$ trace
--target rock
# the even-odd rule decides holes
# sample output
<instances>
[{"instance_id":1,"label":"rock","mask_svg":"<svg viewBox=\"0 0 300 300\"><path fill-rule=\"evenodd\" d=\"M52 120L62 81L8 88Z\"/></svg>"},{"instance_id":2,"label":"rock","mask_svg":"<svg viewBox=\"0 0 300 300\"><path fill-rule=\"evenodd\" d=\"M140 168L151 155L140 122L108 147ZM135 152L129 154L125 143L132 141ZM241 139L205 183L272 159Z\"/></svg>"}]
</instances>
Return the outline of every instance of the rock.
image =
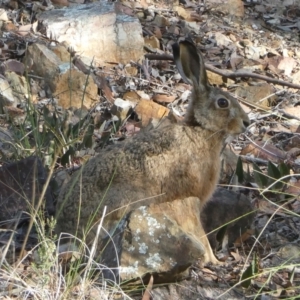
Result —
<instances>
[{"instance_id":1,"label":"rock","mask_svg":"<svg viewBox=\"0 0 300 300\"><path fill-rule=\"evenodd\" d=\"M22 213L20 220L28 219L26 212L30 214L36 206L38 202L47 178L47 173L42 164L41 160L36 157L29 157L17 162L3 165L0 169L0 204L1 208L0 213L0 222L4 222L6 228L10 228L14 226L17 219L18 221L19 213ZM53 215L54 211L53 200L49 188L48 188L45 195L45 209L49 215Z\"/></svg>"},{"instance_id":2,"label":"rock","mask_svg":"<svg viewBox=\"0 0 300 300\"><path fill-rule=\"evenodd\" d=\"M80 54L83 60L89 64L92 60L99 65L103 65L109 63L122 63L126 64L132 60L137 61L143 54L143 45L142 28L137 18L122 13L117 4L101 1L95 3L80 5L68 8L59 9L43 12L38 17L39 24L48 37L52 37L61 43L64 42L76 52Z\"/></svg>"},{"instance_id":3,"label":"rock","mask_svg":"<svg viewBox=\"0 0 300 300\"><path fill-rule=\"evenodd\" d=\"M201 223L207 233L253 210L250 202L245 196L223 189L217 189L211 200L206 205L201 213L201 222L200 221L200 202L198 198L193 197L160 204L152 204L148 207L142 206L134 210L123 218L119 223L113 235L113 244L110 237L105 239L105 246L102 255L102 263L109 268L104 272L106 277L112 279L120 276L122 280L130 280L134 278L143 278L146 282L149 274L153 274L155 283L164 283L182 279L186 275L184 271L196 261L205 255L205 252L210 251ZM251 214L231 223L227 227L229 245L236 241L250 226L255 214ZM217 231L207 236L213 248L218 248ZM112 273L112 268L118 271Z\"/></svg>"},{"instance_id":4,"label":"rock","mask_svg":"<svg viewBox=\"0 0 300 300\"><path fill-rule=\"evenodd\" d=\"M0 77L0 107L3 108L3 106L16 106L17 104L17 102L14 96L11 88L7 80Z\"/></svg>"},{"instance_id":5,"label":"rock","mask_svg":"<svg viewBox=\"0 0 300 300\"><path fill-rule=\"evenodd\" d=\"M28 97L28 88L26 78L23 76L18 75L14 72L5 72L5 75L10 84L14 98L15 99L16 99L18 104L24 103Z\"/></svg>"},{"instance_id":6,"label":"rock","mask_svg":"<svg viewBox=\"0 0 300 300\"><path fill-rule=\"evenodd\" d=\"M183 276L185 270L206 253L208 244L204 234L200 220L200 200L194 196L183 200L177 200L170 202L158 204L152 204L149 206L143 206L134 210L122 219L119 223L117 229L114 233L114 243L108 241L102 254L102 263L110 269L115 268L119 273L113 275L121 277L122 281L137 278L141 278L148 274L153 274L155 283L163 283L178 280ZM113 279L111 272L107 271L105 275L109 278Z\"/></svg>"},{"instance_id":7,"label":"rock","mask_svg":"<svg viewBox=\"0 0 300 300\"><path fill-rule=\"evenodd\" d=\"M35 43L28 47L28 52L26 58L27 61L31 60L33 63L31 70L37 75L42 76L50 88L55 98L58 98L58 105L64 108L74 107L79 108L83 105L88 108L92 106L98 98L98 88L91 76L86 75L73 66L70 62L62 62L56 54L42 44Z\"/></svg>"},{"instance_id":8,"label":"rock","mask_svg":"<svg viewBox=\"0 0 300 300\"><path fill-rule=\"evenodd\" d=\"M219 243L223 243L217 240L217 236L221 229L210 234L210 232L228 223L226 230L228 238L228 244L231 245L244 233L250 228L254 218L254 210L249 199L245 196L219 187L204 207L201 213L201 221L205 230L208 235L208 238L212 248L216 249Z\"/></svg>"},{"instance_id":9,"label":"rock","mask_svg":"<svg viewBox=\"0 0 300 300\"><path fill-rule=\"evenodd\" d=\"M71 55L66 48L66 47L60 44L56 44L58 45L50 45L49 49L56 54L57 57L63 62L69 62L70 64L71 59Z\"/></svg>"}]
</instances>

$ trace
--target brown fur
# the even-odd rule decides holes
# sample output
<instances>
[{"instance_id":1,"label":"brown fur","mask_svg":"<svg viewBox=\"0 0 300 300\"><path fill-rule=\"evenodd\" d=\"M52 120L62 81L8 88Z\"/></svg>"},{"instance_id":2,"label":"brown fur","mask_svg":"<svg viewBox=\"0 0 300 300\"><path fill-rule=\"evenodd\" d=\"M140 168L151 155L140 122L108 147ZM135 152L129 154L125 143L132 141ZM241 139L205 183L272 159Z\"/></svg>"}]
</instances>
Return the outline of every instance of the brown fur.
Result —
<instances>
[{"instance_id":1,"label":"brown fur","mask_svg":"<svg viewBox=\"0 0 300 300\"><path fill-rule=\"evenodd\" d=\"M58 200L58 231L74 233L78 231L81 236L83 230L87 230L88 221L95 212L94 224L99 221L105 204L108 212L104 225L109 228L114 221L120 220L125 213L137 207L151 203L159 203L194 196L199 198L202 206L212 195L219 177L220 161L219 156L225 138L229 135L235 135L242 132L249 123L249 119L236 100L219 89L208 86L203 60L192 43L185 41L173 50L179 71L193 84L194 90L184 123L171 122L167 119L154 129L143 131L120 144L109 147L87 162L81 171L77 172L61 193ZM215 101L220 98L228 99L230 105L227 109L219 108ZM95 236L97 226L93 226L88 236L88 241L92 241ZM216 261L211 252L206 260ZM77 223L79 211L80 217ZM204 244L208 243L206 238Z\"/></svg>"}]
</instances>

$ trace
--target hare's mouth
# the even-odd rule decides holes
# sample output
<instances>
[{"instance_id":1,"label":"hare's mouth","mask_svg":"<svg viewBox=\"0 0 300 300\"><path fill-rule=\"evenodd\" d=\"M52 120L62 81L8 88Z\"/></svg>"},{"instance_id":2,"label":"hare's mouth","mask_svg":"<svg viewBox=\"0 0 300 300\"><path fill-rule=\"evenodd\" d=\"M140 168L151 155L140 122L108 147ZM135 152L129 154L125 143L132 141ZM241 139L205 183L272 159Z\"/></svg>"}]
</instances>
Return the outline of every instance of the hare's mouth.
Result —
<instances>
[{"instance_id":1,"label":"hare's mouth","mask_svg":"<svg viewBox=\"0 0 300 300\"><path fill-rule=\"evenodd\" d=\"M236 138L238 134L230 134L230 135L226 137L225 142L225 144L229 144L230 143Z\"/></svg>"},{"instance_id":2,"label":"hare's mouth","mask_svg":"<svg viewBox=\"0 0 300 300\"><path fill-rule=\"evenodd\" d=\"M225 141L227 142L225 143L229 143L231 142L235 139L238 137L236 136L238 136L246 131L246 127L244 127L241 130L237 131L227 131L227 135Z\"/></svg>"}]
</instances>

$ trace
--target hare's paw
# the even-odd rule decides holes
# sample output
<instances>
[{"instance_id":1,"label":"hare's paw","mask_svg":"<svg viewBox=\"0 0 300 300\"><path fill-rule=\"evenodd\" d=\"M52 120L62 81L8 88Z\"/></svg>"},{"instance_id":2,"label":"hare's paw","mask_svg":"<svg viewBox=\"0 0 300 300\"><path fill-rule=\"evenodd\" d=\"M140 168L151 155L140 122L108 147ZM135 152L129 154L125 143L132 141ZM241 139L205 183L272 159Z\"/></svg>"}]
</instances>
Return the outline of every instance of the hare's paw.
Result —
<instances>
[{"instance_id":1,"label":"hare's paw","mask_svg":"<svg viewBox=\"0 0 300 300\"><path fill-rule=\"evenodd\" d=\"M220 266L225 264L225 262L219 261L215 256L212 251L207 251L204 255L204 256L202 260L203 263L206 264L210 263L214 265L218 265Z\"/></svg>"}]
</instances>

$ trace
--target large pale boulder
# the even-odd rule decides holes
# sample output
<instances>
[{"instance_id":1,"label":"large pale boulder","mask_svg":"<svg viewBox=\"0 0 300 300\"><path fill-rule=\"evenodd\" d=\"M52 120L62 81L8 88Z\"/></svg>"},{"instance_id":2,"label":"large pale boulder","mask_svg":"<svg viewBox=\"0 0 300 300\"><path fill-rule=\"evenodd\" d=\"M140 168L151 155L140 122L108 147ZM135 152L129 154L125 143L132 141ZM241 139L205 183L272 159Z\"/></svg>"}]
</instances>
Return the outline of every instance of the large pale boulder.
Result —
<instances>
[{"instance_id":1,"label":"large pale boulder","mask_svg":"<svg viewBox=\"0 0 300 300\"><path fill-rule=\"evenodd\" d=\"M142 35L142 28L137 18L124 14L116 3L101 1L93 3L53 10L44 12L38 16L40 30L48 36L62 43L66 44L79 54L85 62L92 61L100 65L108 63L126 63L138 60L143 54L143 47L144 43Z\"/></svg>"}]
</instances>

